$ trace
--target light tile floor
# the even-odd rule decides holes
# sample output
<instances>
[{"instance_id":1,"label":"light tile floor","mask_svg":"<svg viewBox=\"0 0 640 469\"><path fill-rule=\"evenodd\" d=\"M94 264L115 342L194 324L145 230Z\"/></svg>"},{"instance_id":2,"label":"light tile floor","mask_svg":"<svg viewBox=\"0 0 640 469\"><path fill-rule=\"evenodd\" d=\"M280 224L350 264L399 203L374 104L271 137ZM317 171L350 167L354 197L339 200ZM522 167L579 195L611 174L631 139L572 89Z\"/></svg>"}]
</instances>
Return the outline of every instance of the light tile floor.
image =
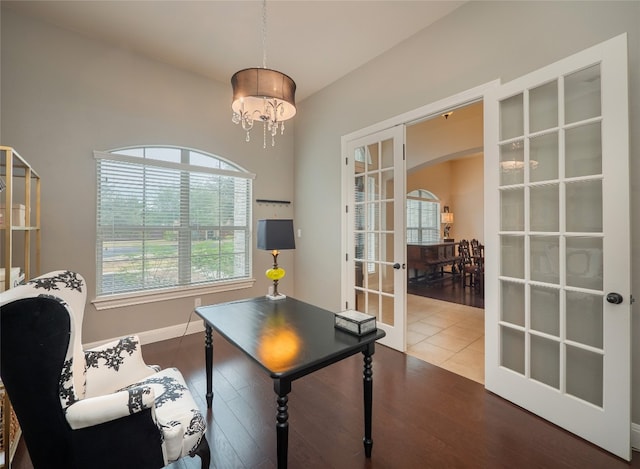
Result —
<instances>
[{"instance_id":1,"label":"light tile floor","mask_svg":"<svg viewBox=\"0 0 640 469\"><path fill-rule=\"evenodd\" d=\"M477 308L415 295L407 294L407 354L411 355L430 363L483 384L484 383L484 309Z\"/></svg>"}]
</instances>

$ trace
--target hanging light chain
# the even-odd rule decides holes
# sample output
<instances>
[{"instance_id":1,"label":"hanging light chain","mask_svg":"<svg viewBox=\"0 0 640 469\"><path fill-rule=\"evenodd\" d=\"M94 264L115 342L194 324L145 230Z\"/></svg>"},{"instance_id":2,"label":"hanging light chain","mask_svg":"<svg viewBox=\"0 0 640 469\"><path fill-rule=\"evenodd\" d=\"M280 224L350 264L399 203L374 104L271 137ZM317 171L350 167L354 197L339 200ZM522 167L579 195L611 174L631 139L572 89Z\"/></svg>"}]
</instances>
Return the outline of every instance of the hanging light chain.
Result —
<instances>
[{"instance_id":1,"label":"hanging light chain","mask_svg":"<svg viewBox=\"0 0 640 469\"><path fill-rule=\"evenodd\" d=\"M263 68L266 69L267 67L267 15L266 0L263 0L262 11L262 37L263 59ZM267 122L264 118L267 114L268 100L264 98L264 107L263 118L263 148L266 148L267 132ZM270 130L272 124L270 118L268 121ZM272 136L272 146L275 146L275 140Z\"/></svg>"},{"instance_id":2,"label":"hanging light chain","mask_svg":"<svg viewBox=\"0 0 640 469\"><path fill-rule=\"evenodd\" d=\"M266 69L267 67L267 49L266 45L267 41L267 15L266 0L263 0L262 17L262 35L263 57L263 68Z\"/></svg>"}]
</instances>

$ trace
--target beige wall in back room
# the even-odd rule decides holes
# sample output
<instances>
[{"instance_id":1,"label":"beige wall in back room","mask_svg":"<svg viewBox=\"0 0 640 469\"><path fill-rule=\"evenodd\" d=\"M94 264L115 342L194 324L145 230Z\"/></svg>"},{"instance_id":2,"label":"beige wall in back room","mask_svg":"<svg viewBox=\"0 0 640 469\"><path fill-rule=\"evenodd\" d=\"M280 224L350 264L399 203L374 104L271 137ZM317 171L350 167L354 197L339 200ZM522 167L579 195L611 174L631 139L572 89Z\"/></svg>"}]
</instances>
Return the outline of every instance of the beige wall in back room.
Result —
<instances>
[{"instance_id":1,"label":"beige wall in back room","mask_svg":"<svg viewBox=\"0 0 640 469\"><path fill-rule=\"evenodd\" d=\"M441 201L441 210L446 204L454 214L454 222L451 227L450 236L456 240L465 239L469 240L475 238L483 242L483 232L484 228L483 215L483 157L478 155L473 157L469 157L421 167L418 171L410 171L407 175L407 193L417 189L424 189L433 193Z\"/></svg>"},{"instance_id":2,"label":"beige wall in back room","mask_svg":"<svg viewBox=\"0 0 640 469\"><path fill-rule=\"evenodd\" d=\"M483 157L479 155L474 157L466 158L452 161L453 171L455 177L452 181L452 210L454 214L454 222L452 231L456 240L465 239L469 240L475 238L484 244L484 210Z\"/></svg>"},{"instance_id":3,"label":"beige wall in back room","mask_svg":"<svg viewBox=\"0 0 640 469\"><path fill-rule=\"evenodd\" d=\"M417 189L422 189L427 190L435 195L441 202L442 206L452 204L451 187L451 180L455 177L452 173L452 166L451 162L446 162L422 168L417 171L411 171L407 173L406 192L409 193Z\"/></svg>"},{"instance_id":4,"label":"beige wall in back room","mask_svg":"<svg viewBox=\"0 0 640 469\"><path fill-rule=\"evenodd\" d=\"M407 194L415 189L425 189L435 194L441 202L442 207L447 206L454 215L454 222L451 226L450 236L456 240L477 238L482 241L484 237L483 214L483 103L479 101L456 109L443 115L433 117L407 126L406 135Z\"/></svg>"}]
</instances>

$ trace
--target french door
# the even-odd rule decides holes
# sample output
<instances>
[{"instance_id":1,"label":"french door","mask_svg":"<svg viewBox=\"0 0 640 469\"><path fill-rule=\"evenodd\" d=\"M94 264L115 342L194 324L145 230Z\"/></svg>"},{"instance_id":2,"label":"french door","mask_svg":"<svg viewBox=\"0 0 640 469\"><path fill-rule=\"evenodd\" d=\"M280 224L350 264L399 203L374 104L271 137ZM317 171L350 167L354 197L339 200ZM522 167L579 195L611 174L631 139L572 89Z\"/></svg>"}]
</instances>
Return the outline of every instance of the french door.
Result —
<instances>
[{"instance_id":1,"label":"french door","mask_svg":"<svg viewBox=\"0 0 640 469\"><path fill-rule=\"evenodd\" d=\"M485 338L485 388L523 407L627 460L631 458L630 431L631 370L630 335L631 296L627 63L626 35L622 35L491 90L485 101L485 180L486 254L486 258Z\"/></svg>"},{"instance_id":2,"label":"french door","mask_svg":"<svg viewBox=\"0 0 640 469\"><path fill-rule=\"evenodd\" d=\"M403 150L404 140L404 126L400 125L368 136L347 142L347 151L345 177L346 196L345 207L346 227L345 254L347 287L349 291L343 292L347 307L376 317L378 327L384 330L387 336L379 342L398 350L405 351L405 320L406 290L404 214L405 174Z\"/></svg>"}]
</instances>

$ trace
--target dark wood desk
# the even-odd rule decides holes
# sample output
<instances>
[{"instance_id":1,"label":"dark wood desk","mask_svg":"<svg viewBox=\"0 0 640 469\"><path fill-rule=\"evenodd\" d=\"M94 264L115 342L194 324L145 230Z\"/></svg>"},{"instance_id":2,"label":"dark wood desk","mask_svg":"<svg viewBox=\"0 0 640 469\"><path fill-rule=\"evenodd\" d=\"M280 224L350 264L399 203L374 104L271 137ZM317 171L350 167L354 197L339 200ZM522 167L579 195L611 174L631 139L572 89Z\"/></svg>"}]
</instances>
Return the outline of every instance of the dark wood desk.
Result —
<instances>
[{"instance_id":1,"label":"dark wood desk","mask_svg":"<svg viewBox=\"0 0 640 469\"><path fill-rule=\"evenodd\" d=\"M270 300L264 297L195 308L197 313L205 322L205 351L207 390L206 394L207 406L211 409L213 397L212 376L213 350L212 330L214 329L264 369L273 380L277 406L276 427L278 469L287 468L288 440L288 395L291 390L293 381L306 375L360 352L364 355L364 444L366 458L371 457L372 443L372 357L375 351L375 341L385 336L385 332L379 329L363 337L354 336L334 328L334 313L289 297L281 300Z\"/></svg>"}]
</instances>

